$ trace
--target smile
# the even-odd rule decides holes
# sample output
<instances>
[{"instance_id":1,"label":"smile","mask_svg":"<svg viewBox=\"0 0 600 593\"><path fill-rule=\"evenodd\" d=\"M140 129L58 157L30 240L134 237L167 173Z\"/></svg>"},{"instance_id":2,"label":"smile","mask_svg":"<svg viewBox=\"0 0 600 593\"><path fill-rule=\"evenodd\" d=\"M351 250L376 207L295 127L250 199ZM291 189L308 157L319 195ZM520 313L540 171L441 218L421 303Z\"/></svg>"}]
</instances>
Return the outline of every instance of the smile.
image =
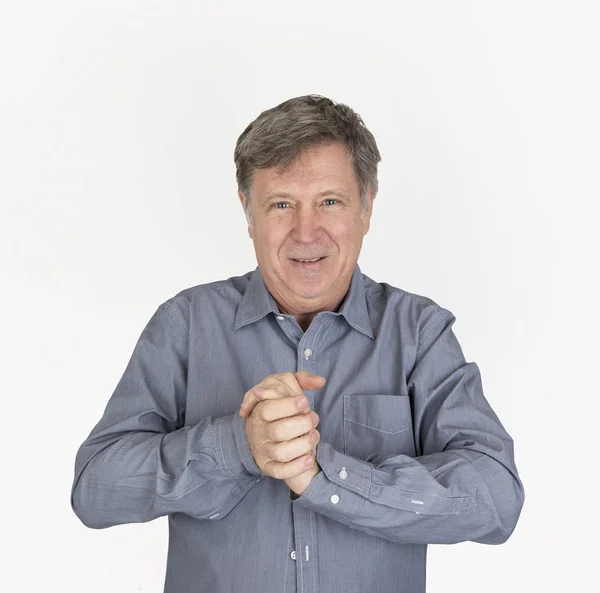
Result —
<instances>
[{"instance_id":1,"label":"smile","mask_svg":"<svg viewBox=\"0 0 600 593\"><path fill-rule=\"evenodd\" d=\"M302 259L296 259L293 261L305 262L303 263L312 262L318 261L323 258L317 258L308 260Z\"/></svg>"},{"instance_id":2,"label":"smile","mask_svg":"<svg viewBox=\"0 0 600 593\"><path fill-rule=\"evenodd\" d=\"M303 265L304 266L310 266L318 263L324 260L328 256L323 256L323 257L307 260L298 259L290 258L290 261L294 262L294 263Z\"/></svg>"}]
</instances>

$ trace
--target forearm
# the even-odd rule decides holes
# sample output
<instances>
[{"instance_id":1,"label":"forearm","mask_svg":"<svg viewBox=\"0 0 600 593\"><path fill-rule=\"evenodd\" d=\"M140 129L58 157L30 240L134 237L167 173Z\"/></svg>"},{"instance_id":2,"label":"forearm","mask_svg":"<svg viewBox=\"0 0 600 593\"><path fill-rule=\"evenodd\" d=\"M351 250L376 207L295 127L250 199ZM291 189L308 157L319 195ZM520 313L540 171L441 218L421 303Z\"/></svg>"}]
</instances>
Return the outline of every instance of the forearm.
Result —
<instances>
[{"instance_id":1,"label":"forearm","mask_svg":"<svg viewBox=\"0 0 600 593\"><path fill-rule=\"evenodd\" d=\"M424 544L435 543L450 544L468 540L490 544L503 544L513 531L520 513L524 498L523 489L520 480L502 464L482 453L465 449L445 451L416 458L400 455L388 459L376 465L342 454L326 443L321 443L317 452L317 459L322 469L303 494L294 502L346 525L395 542Z\"/></svg>"},{"instance_id":2,"label":"forearm","mask_svg":"<svg viewBox=\"0 0 600 593\"><path fill-rule=\"evenodd\" d=\"M185 513L196 518L217 520L227 515L260 478L260 472L253 459L245 436L244 421L237 414L217 419L207 418L195 426L187 427L167 433L144 431L92 433L77 453L71 501L73 511L87 527L102 528L118 524L147 521L175 512Z\"/></svg>"}]
</instances>

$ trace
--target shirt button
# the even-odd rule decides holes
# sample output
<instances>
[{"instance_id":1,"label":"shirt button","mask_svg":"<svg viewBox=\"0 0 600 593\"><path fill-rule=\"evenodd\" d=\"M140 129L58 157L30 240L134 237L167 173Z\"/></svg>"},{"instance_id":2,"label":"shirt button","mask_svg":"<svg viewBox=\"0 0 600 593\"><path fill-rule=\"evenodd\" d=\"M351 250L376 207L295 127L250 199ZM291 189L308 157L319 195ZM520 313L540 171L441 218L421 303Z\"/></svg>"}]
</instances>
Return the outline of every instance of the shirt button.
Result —
<instances>
[{"instance_id":1,"label":"shirt button","mask_svg":"<svg viewBox=\"0 0 600 593\"><path fill-rule=\"evenodd\" d=\"M283 321L285 318L284 317L279 315L278 317L277 315L277 320L279 321Z\"/></svg>"},{"instance_id":2,"label":"shirt button","mask_svg":"<svg viewBox=\"0 0 600 593\"><path fill-rule=\"evenodd\" d=\"M339 500L339 496L334 494L330 498L330 502L333 504L338 504Z\"/></svg>"},{"instance_id":3,"label":"shirt button","mask_svg":"<svg viewBox=\"0 0 600 593\"><path fill-rule=\"evenodd\" d=\"M304 354L306 359L308 359L310 358L312 354L312 350L308 348L304 350Z\"/></svg>"},{"instance_id":4,"label":"shirt button","mask_svg":"<svg viewBox=\"0 0 600 593\"><path fill-rule=\"evenodd\" d=\"M338 475L341 480L345 480L348 478L348 474L344 467L338 474Z\"/></svg>"},{"instance_id":5,"label":"shirt button","mask_svg":"<svg viewBox=\"0 0 600 593\"><path fill-rule=\"evenodd\" d=\"M290 553L290 557L294 560L296 560L296 552L295 550Z\"/></svg>"}]
</instances>

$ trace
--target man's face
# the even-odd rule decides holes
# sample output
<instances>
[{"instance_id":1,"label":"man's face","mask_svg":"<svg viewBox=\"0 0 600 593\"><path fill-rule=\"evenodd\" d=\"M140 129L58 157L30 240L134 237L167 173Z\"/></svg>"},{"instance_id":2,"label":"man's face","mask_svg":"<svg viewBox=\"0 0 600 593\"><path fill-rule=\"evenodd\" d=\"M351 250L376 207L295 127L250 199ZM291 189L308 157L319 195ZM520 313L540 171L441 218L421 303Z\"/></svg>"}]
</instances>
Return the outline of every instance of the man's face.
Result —
<instances>
[{"instance_id":1,"label":"man's face","mask_svg":"<svg viewBox=\"0 0 600 593\"><path fill-rule=\"evenodd\" d=\"M274 168L255 170L251 191L253 223L248 229L254 244L257 260L267 288L286 313L303 314L327 310L337 310L346 293L361 249L363 237L369 230L373 196L369 197L366 215L361 219L359 186L352 165L344 147L338 143L307 150L282 174ZM322 258L313 263L304 263L297 260L310 260ZM239 196L243 205L245 198L240 192Z\"/></svg>"}]
</instances>

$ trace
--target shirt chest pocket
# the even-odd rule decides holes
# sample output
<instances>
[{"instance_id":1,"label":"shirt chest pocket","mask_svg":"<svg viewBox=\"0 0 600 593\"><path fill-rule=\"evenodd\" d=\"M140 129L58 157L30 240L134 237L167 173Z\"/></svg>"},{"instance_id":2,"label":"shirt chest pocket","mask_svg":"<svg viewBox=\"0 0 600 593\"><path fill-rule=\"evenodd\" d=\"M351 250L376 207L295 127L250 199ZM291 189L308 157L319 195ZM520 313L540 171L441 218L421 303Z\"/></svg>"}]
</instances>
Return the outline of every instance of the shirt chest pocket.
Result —
<instances>
[{"instance_id":1,"label":"shirt chest pocket","mask_svg":"<svg viewBox=\"0 0 600 593\"><path fill-rule=\"evenodd\" d=\"M411 456L415 455L410 399L405 395L344 395L344 452L351 456L364 460L377 455L394 455L403 454Z\"/></svg>"}]
</instances>

